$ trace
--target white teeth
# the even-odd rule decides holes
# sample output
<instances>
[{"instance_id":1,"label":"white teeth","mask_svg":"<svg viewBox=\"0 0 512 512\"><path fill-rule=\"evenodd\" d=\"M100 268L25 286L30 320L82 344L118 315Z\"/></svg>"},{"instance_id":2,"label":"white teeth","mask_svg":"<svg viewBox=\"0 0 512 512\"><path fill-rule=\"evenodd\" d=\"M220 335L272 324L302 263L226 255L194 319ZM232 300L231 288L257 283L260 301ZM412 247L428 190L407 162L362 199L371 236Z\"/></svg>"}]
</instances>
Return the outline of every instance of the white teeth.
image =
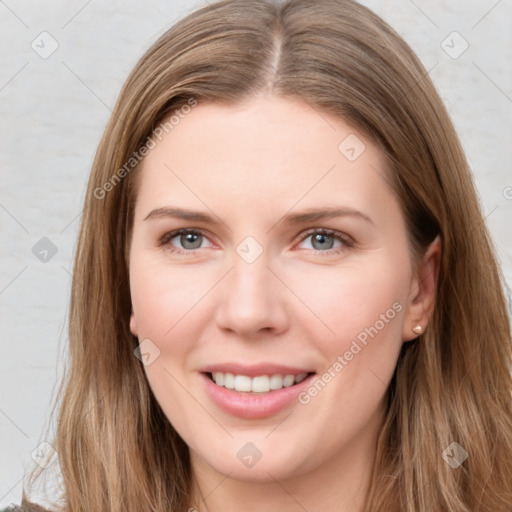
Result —
<instances>
[{"instance_id":1,"label":"white teeth","mask_svg":"<svg viewBox=\"0 0 512 512\"><path fill-rule=\"evenodd\" d=\"M251 378L247 376L241 375L236 375L234 379L235 386L235 390L238 391L246 392L250 392L252 387L251 384Z\"/></svg>"},{"instance_id":2,"label":"white teeth","mask_svg":"<svg viewBox=\"0 0 512 512\"><path fill-rule=\"evenodd\" d=\"M270 389L275 390L281 389L283 386L283 377L280 375L272 375L270 378Z\"/></svg>"},{"instance_id":3,"label":"white teeth","mask_svg":"<svg viewBox=\"0 0 512 512\"><path fill-rule=\"evenodd\" d=\"M217 385L240 392L266 393L272 390L278 390L284 387L288 387L301 382L307 378L308 374L304 373L296 375L290 374L285 375L279 374L275 374L270 376L266 375L257 376L253 378L245 375L235 375L230 373L214 372L211 376Z\"/></svg>"},{"instance_id":4,"label":"white teeth","mask_svg":"<svg viewBox=\"0 0 512 512\"><path fill-rule=\"evenodd\" d=\"M215 372L217 373L213 373L213 378L214 380L218 385L223 386L224 384L224 374L220 372Z\"/></svg>"},{"instance_id":5,"label":"white teeth","mask_svg":"<svg viewBox=\"0 0 512 512\"><path fill-rule=\"evenodd\" d=\"M227 388L228 389L234 389L235 385L235 382L234 375L229 373L225 373L227 374L224 374L224 382L223 386ZM218 371L217 376L219 376L220 372L219 373ZM223 384L218 384L221 385Z\"/></svg>"},{"instance_id":6,"label":"white teeth","mask_svg":"<svg viewBox=\"0 0 512 512\"><path fill-rule=\"evenodd\" d=\"M270 378L267 376L259 376L252 379L251 391L254 392L266 392L270 391Z\"/></svg>"},{"instance_id":7,"label":"white teeth","mask_svg":"<svg viewBox=\"0 0 512 512\"><path fill-rule=\"evenodd\" d=\"M295 378L295 383L299 383L303 381L308 375L307 373L302 373L304 374L297 375Z\"/></svg>"},{"instance_id":8,"label":"white teeth","mask_svg":"<svg viewBox=\"0 0 512 512\"><path fill-rule=\"evenodd\" d=\"M283 386L285 387L289 387L293 385L295 380L295 376L293 375L286 375L283 380Z\"/></svg>"}]
</instances>

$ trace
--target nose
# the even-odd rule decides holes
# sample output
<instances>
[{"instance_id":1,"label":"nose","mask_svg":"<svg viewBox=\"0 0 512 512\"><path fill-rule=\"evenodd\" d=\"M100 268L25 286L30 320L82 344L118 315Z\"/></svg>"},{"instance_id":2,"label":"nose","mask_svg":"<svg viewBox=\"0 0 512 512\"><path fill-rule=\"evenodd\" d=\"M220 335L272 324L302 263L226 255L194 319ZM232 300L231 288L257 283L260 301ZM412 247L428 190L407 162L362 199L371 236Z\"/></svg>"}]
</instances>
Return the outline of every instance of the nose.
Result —
<instances>
[{"instance_id":1,"label":"nose","mask_svg":"<svg viewBox=\"0 0 512 512\"><path fill-rule=\"evenodd\" d=\"M289 320L286 304L286 294L283 285L270 268L269 268L265 252L254 261L249 263L235 253L231 271L226 275L218 292L220 299L215 314L216 324L220 329L235 332L241 337L248 338L256 336L265 332L272 332L274 335L283 332L288 328Z\"/></svg>"}]
</instances>

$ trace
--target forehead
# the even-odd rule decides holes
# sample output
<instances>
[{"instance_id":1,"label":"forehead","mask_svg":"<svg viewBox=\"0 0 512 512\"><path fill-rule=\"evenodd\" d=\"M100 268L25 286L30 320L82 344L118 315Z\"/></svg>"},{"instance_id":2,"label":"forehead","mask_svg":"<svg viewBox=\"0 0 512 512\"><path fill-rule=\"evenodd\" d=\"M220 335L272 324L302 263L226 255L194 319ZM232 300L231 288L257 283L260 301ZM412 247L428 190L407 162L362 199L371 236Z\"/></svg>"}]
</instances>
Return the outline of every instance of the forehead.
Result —
<instances>
[{"instance_id":1,"label":"forehead","mask_svg":"<svg viewBox=\"0 0 512 512\"><path fill-rule=\"evenodd\" d=\"M234 106L206 103L195 106L188 114L181 117L179 123L156 144L143 161L137 197L137 208L161 207L169 202L182 201L204 209L205 201L210 208L240 213L257 209L262 213L275 205L280 210L288 210L300 202L302 207L315 206L319 203L371 209L377 198L390 193L385 177L386 173L384 157L371 141L355 130L341 118L321 112L304 101L273 96L265 96Z\"/></svg>"}]
</instances>

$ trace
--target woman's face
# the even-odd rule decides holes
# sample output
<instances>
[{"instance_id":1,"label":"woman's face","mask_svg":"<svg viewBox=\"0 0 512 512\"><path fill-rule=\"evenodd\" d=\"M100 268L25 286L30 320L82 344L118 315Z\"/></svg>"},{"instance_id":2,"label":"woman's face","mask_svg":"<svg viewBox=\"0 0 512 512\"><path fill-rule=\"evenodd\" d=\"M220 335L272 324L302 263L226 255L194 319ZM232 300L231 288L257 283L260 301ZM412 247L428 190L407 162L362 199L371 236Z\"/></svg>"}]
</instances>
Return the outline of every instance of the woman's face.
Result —
<instances>
[{"instance_id":1,"label":"woman's face","mask_svg":"<svg viewBox=\"0 0 512 512\"><path fill-rule=\"evenodd\" d=\"M372 458L383 417L385 396L402 343L415 337L411 328L425 320L418 274L412 266L404 221L398 202L387 181L383 156L374 145L340 119L315 110L308 103L266 95L235 108L211 104L196 105L146 156L141 171L130 252L130 281L133 310L130 326L133 334L138 336L148 382L166 416L190 448L194 466L244 480L268 480L303 476L322 467L357 473Z\"/></svg>"}]
</instances>

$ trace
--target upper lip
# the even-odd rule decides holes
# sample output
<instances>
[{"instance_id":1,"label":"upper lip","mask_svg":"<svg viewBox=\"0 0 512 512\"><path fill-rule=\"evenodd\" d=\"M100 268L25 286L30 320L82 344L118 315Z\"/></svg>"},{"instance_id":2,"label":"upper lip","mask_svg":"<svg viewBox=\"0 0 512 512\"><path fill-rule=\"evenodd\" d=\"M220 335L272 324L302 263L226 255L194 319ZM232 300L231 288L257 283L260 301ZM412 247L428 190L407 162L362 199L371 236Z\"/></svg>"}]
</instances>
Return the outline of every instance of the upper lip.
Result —
<instances>
[{"instance_id":1,"label":"upper lip","mask_svg":"<svg viewBox=\"0 0 512 512\"><path fill-rule=\"evenodd\" d=\"M243 375L253 377L264 375L274 375L278 374L285 375L298 375L306 373L312 373L313 370L302 367L294 367L272 363L244 364L232 362L228 362L222 363L208 365L198 370L203 373L213 373L217 372L226 373L230 373L236 375Z\"/></svg>"}]
</instances>

